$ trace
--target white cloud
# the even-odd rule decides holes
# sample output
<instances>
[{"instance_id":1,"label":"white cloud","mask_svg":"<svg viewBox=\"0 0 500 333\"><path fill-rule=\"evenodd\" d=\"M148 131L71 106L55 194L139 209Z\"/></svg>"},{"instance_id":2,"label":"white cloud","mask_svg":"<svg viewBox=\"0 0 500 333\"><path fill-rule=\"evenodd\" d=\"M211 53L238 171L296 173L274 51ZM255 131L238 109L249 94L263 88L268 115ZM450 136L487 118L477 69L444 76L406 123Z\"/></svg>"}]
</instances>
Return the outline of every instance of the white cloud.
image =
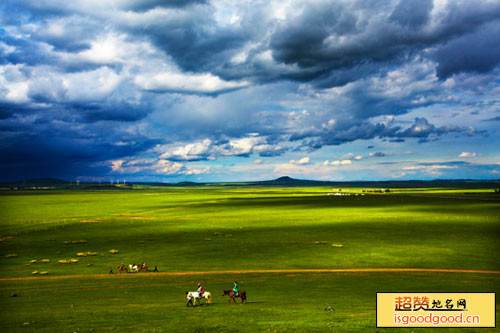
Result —
<instances>
[{"instance_id":1,"label":"white cloud","mask_svg":"<svg viewBox=\"0 0 500 333\"><path fill-rule=\"evenodd\" d=\"M428 170L447 169L454 169L458 167L456 166L438 165L420 165L416 166L411 166L403 167L404 170Z\"/></svg>"},{"instance_id":2,"label":"white cloud","mask_svg":"<svg viewBox=\"0 0 500 333\"><path fill-rule=\"evenodd\" d=\"M201 74L185 74L169 72L164 72L160 73L147 75L144 74L136 76L134 81L137 86L144 90L164 92L179 92L199 94L206 94L219 93L249 86L249 82L245 81L226 81L209 73Z\"/></svg>"},{"instance_id":3,"label":"white cloud","mask_svg":"<svg viewBox=\"0 0 500 333\"><path fill-rule=\"evenodd\" d=\"M353 159L355 156L356 155L352 153L348 153L344 155L339 159L344 160Z\"/></svg>"},{"instance_id":4,"label":"white cloud","mask_svg":"<svg viewBox=\"0 0 500 333\"><path fill-rule=\"evenodd\" d=\"M349 165L353 165L352 160L348 159L345 159L341 160L337 160L329 162L327 159L323 164L324 166L328 166L328 165L332 166Z\"/></svg>"},{"instance_id":5,"label":"white cloud","mask_svg":"<svg viewBox=\"0 0 500 333\"><path fill-rule=\"evenodd\" d=\"M21 103L29 101L28 94L29 85L28 84L27 79L23 73L23 65L13 65L9 64L7 65L0 66L0 99L10 102L17 103Z\"/></svg>"},{"instance_id":6,"label":"white cloud","mask_svg":"<svg viewBox=\"0 0 500 333\"><path fill-rule=\"evenodd\" d=\"M112 161L112 165L111 168L113 172L120 172L122 166L125 161L123 160L114 160L116 161Z\"/></svg>"},{"instance_id":7,"label":"white cloud","mask_svg":"<svg viewBox=\"0 0 500 333\"><path fill-rule=\"evenodd\" d=\"M177 147L172 151L161 154L159 158L167 159L184 160L188 161L191 160L195 160L206 159L213 156L213 144L210 139L206 139L201 142L191 143L184 146Z\"/></svg>"},{"instance_id":8,"label":"white cloud","mask_svg":"<svg viewBox=\"0 0 500 333\"><path fill-rule=\"evenodd\" d=\"M111 172L123 174L126 173L133 174L142 173L146 171L150 171L160 175L166 175L170 176L181 175L197 175L208 174L212 172L211 166L191 166L180 162L172 161L160 158L161 159L132 159L128 160L124 159L110 161Z\"/></svg>"},{"instance_id":9,"label":"white cloud","mask_svg":"<svg viewBox=\"0 0 500 333\"><path fill-rule=\"evenodd\" d=\"M463 152L458 156L461 158L471 158L476 157L477 154L474 152Z\"/></svg>"},{"instance_id":10,"label":"white cloud","mask_svg":"<svg viewBox=\"0 0 500 333\"><path fill-rule=\"evenodd\" d=\"M186 171L182 172L186 175L194 175L207 174L211 172L211 168L209 166L202 168L195 168L190 166L186 166Z\"/></svg>"},{"instance_id":11,"label":"white cloud","mask_svg":"<svg viewBox=\"0 0 500 333\"><path fill-rule=\"evenodd\" d=\"M304 157L299 160L290 160L289 163L292 164L301 165L305 165L310 163L310 158L308 157Z\"/></svg>"},{"instance_id":12,"label":"white cloud","mask_svg":"<svg viewBox=\"0 0 500 333\"><path fill-rule=\"evenodd\" d=\"M166 160L160 160L152 167L156 169L156 173L171 175L180 173L181 169L183 168L183 164L178 162L173 162Z\"/></svg>"},{"instance_id":13,"label":"white cloud","mask_svg":"<svg viewBox=\"0 0 500 333\"><path fill-rule=\"evenodd\" d=\"M420 170L425 172L433 176L437 176L442 175L442 170L446 170L457 169L458 167L459 166L443 165L419 165L415 166L409 166L403 167L403 170L412 171Z\"/></svg>"},{"instance_id":14,"label":"white cloud","mask_svg":"<svg viewBox=\"0 0 500 333\"><path fill-rule=\"evenodd\" d=\"M214 160L221 156L248 156L252 154L257 154L261 156L275 156L280 154L284 151L283 147L267 144L267 137L258 135L257 133L250 133L248 137L233 139L226 143L219 143L206 139L200 142L190 143L183 146L174 147L162 146L157 146L156 151L161 153L160 157L165 159L183 161L206 160Z\"/></svg>"},{"instance_id":15,"label":"white cloud","mask_svg":"<svg viewBox=\"0 0 500 333\"><path fill-rule=\"evenodd\" d=\"M284 148L280 146L276 146L267 144L261 144L263 145L258 145L253 148L253 152L258 154L262 156L271 156L280 155L284 150Z\"/></svg>"},{"instance_id":16,"label":"white cloud","mask_svg":"<svg viewBox=\"0 0 500 333\"><path fill-rule=\"evenodd\" d=\"M111 64L115 62L120 62L124 60L123 57L127 56L124 51L120 46L121 39L114 36L110 35L109 36L105 36L92 42L90 49L84 51L79 54L81 58L97 64Z\"/></svg>"},{"instance_id":17,"label":"white cloud","mask_svg":"<svg viewBox=\"0 0 500 333\"><path fill-rule=\"evenodd\" d=\"M261 144L265 144L267 138L263 137L252 136L250 137L235 139L230 140L228 144L221 147L221 153L226 156L243 155L248 155L253 152L254 147Z\"/></svg>"}]
</instances>

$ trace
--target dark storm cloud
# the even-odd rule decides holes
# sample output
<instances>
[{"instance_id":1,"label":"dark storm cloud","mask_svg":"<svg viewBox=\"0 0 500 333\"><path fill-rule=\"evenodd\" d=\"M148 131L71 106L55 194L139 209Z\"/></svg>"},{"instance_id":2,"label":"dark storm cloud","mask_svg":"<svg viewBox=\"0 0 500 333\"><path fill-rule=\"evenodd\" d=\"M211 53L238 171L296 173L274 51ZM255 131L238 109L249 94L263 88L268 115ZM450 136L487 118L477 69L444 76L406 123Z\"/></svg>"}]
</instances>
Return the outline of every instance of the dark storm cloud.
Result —
<instances>
[{"instance_id":1,"label":"dark storm cloud","mask_svg":"<svg viewBox=\"0 0 500 333\"><path fill-rule=\"evenodd\" d=\"M479 72L481 73L490 71L497 66L500 61L500 20L479 28L476 32L465 35L453 40L441 47L436 52L436 58L439 64L437 68L437 74L439 78L445 79L454 74L465 72Z\"/></svg>"},{"instance_id":2,"label":"dark storm cloud","mask_svg":"<svg viewBox=\"0 0 500 333\"><path fill-rule=\"evenodd\" d=\"M43 91L31 91L30 96L34 102L49 105L49 111L46 110L47 106L44 107L45 111L38 111L41 112L50 112L58 115L58 117L69 117L76 122L89 123L101 121L135 122L145 118L151 111L151 104L149 100L145 99L139 103L133 103L122 100L112 96L102 100L96 101L87 101L83 100L69 101L65 100L57 101L57 98L64 97L65 91L56 92L57 85L52 85L54 96L49 96ZM14 110L20 106L11 105L9 109Z\"/></svg>"},{"instance_id":3,"label":"dark storm cloud","mask_svg":"<svg viewBox=\"0 0 500 333\"><path fill-rule=\"evenodd\" d=\"M44 119L39 117L18 118L10 120L9 124L0 123L0 162L2 179L19 179L33 177L68 177L79 173L89 175L106 175L109 171L109 165L103 166L102 160L110 160L125 156L138 154L151 148L159 142L139 134L133 134L125 132L107 122L96 125L80 125L59 120ZM36 124L37 131L32 131Z\"/></svg>"},{"instance_id":4,"label":"dark storm cloud","mask_svg":"<svg viewBox=\"0 0 500 333\"><path fill-rule=\"evenodd\" d=\"M213 70L222 63L227 61L228 53L242 46L248 39L245 32L239 29L229 28L217 28L215 23L207 14L204 9L166 22L161 22L157 25L152 27L141 28L138 33L146 33L157 46L167 54L173 58L177 65L185 71L196 72L205 72Z\"/></svg>"},{"instance_id":5,"label":"dark storm cloud","mask_svg":"<svg viewBox=\"0 0 500 333\"><path fill-rule=\"evenodd\" d=\"M433 0L423 0L419 1L407 0L401 0L397 5L394 10L391 14L389 18L390 21L394 21L403 27L413 29L418 28L425 24L429 21L429 14L433 7Z\"/></svg>"},{"instance_id":6,"label":"dark storm cloud","mask_svg":"<svg viewBox=\"0 0 500 333\"><path fill-rule=\"evenodd\" d=\"M17 0L3 0L2 4L0 4L0 8L12 14L12 15L4 19L8 22L18 22L29 19L33 20L50 17L56 17L62 15L72 15L76 13L82 14L92 13L92 9L97 10L104 8L115 10L134 11L141 12L156 8L181 8L196 4L203 4L208 2L205 0L118 0L111 3L103 2L101 3L95 2L86 3L80 0L68 1L51 0L45 1Z\"/></svg>"},{"instance_id":7,"label":"dark storm cloud","mask_svg":"<svg viewBox=\"0 0 500 333\"><path fill-rule=\"evenodd\" d=\"M325 146L378 138L392 142L431 142L444 135L479 136L487 133L468 126L431 124L429 106L459 104L463 95L472 92L478 96L487 91L494 91L500 55L500 3L495 1L448 1L443 9L440 3L431 1L323 1L287 3L271 2L213 2L201 0L120 0L112 1L5 0L0 3L0 145L2 173L14 175L22 170L45 175L72 169L95 174L110 172L102 166L106 161L150 153L155 144L186 148L191 143L212 140L206 151L181 151L169 158L173 161L206 161L225 156L279 156L294 150L314 150ZM393 118L414 111L418 116L413 123L405 124ZM478 107L485 118L495 116ZM447 124L440 114L435 124ZM250 138L261 137L263 141L244 142Z\"/></svg>"},{"instance_id":8,"label":"dark storm cloud","mask_svg":"<svg viewBox=\"0 0 500 333\"><path fill-rule=\"evenodd\" d=\"M93 37L103 31L102 30L94 19L86 18L72 18L71 20L62 18L54 22L49 20L46 20L40 23L41 27L37 30L33 32L32 36L33 40L44 42L53 46L56 51L61 51L73 53L80 52L89 49ZM51 24L58 24L57 31L51 31Z\"/></svg>"},{"instance_id":9,"label":"dark storm cloud","mask_svg":"<svg viewBox=\"0 0 500 333\"><path fill-rule=\"evenodd\" d=\"M23 114L32 113L33 111L28 105L22 104L16 104L4 102L0 101L0 120L9 118L19 113L25 113Z\"/></svg>"},{"instance_id":10,"label":"dark storm cloud","mask_svg":"<svg viewBox=\"0 0 500 333\"><path fill-rule=\"evenodd\" d=\"M435 26L426 26L429 22L429 14L433 7L432 1L400 1L393 10L385 1L370 6L357 1L350 5L327 2L320 2L306 7L299 16L280 25L271 38L271 46L275 60L289 65L296 64L299 68L308 70L308 74L303 80L319 79L325 85L324 77L328 72L333 77L357 66L375 64L390 67L390 63L415 52L421 52L428 47L437 47L439 54L449 54L446 49L440 51L441 47L451 41L450 51L460 48L464 42L453 42L456 38L475 31L490 22L499 22L500 14L500 2L480 2L448 3L449 11L437 19ZM458 69L467 70L467 65L473 69L475 65L480 70L488 70L495 66L499 58L486 52L482 53L470 51L471 55L464 61L460 62L449 70L443 69L443 74L450 73ZM471 37L471 41L479 36L485 40L483 50L488 43L498 39L495 29L479 29L477 33ZM346 79L332 79L331 85L344 84ZM437 56L439 66L446 66L447 59ZM352 82L363 76L363 72L359 72L351 77ZM479 64L484 60L486 64Z\"/></svg>"},{"instance_id":11,"label":"dark storm cloud","mask_svg":"<svg viewBox=\"0 0 500 333\"><path fill-rule=\"evenodd\" d=\"M145 118L149 112L149 108L145 105L140 105L139 107L126 103L120 102L122 103L109 103L108 105L101 103L73 103L68 105L68 109L73 110L82 117L83 121L87 122L106 121L117 121L134 122Z\"/></svg>"},{"instance_id":12,"label":"dark storm cloud","mask_svg":"<svg viewBox=\"0 0 500 333\"><path fill-rule=\"evenodd\" d=\"M500 121L500 116L496 116L498 117L488 118L490 119L486 119L483 121Z\"/></svg>"},{"instance_id":13,"label":"dark storm cloud","mask_svg":"<svg viewBox=\"0 0 500 333\"><path fill-rule=\"evenodd\" d=\"M385 153L381 152L376 152L374 153L370 153L369 156L374 157L381 157L390 156Z\"/></svg>"},{"instance_id":14,"label":"dark storm cloud","mask_svg":"<svg viewBox=\"0 0 500 333\"><path fill-rule=\"evenodd\" d=\"M323 145L339 145L348 142L359 140L366 140L371 139L377 137L392 137L399 130L399 126L393 127L389 127L382 123L374 124L367 122L363 123L343 130L338 132L334 133L327 134L323 140Z\"/></svg>"},{"instance_id":15,"label":"dark storm cloud","mask_svg":"<svg viewBox=\"0 0 500 333\"><path fill-rule=\"evenodd\" d=\"M122 9L127 10L140 11L144 11L159 7L172 8L180 8L195 4L203 4L208 2L205 0L123 0L118 2L118 4Z\"/></svg>"},{"instance_id":16,"label":"dark storm cloud","mask_svg":"<svg viewBox=\"0 0 500 333\"><path fill-rule=\"evenodd\" d=\"M93 32L79 32L86 36L87 40L81 39L70 32L60 36L55 37L35 32L30 39L22 37L16 37L4 31L0 27L0 43L4 43L7 47L11 47L14 50L6 52L7 48L0 48L0 65L5 64L22 65L29 66L25 71L28 75L31 68L44 65L57 67L57 71L61 71L67 73L94 70L102 66L102 64L98 64L85 59L81 59L74 61L65 60L57 51L62 51L72 53L80 52L86 50L90 47L89 41ZM119 64L106 64L110 67L114 67L119 68ZM48 49L46 44L53 46L54 50Z\"/></svg>"},{"instance_id":17,"label":"dark storm cloud","mask_svg":"<svg viewBox=\"0 0 500 333\"><path fill-rule=\"evenodd\" d=\"M430 137L435 137L444 135L452 133L456 133L461 134L466 136L481 135L485 135L486 131L477 130L473 128L469 127L463 127L451 125L446 125L438 127L430 123L426 118L422 117L421 118L417 117L414 121L413 125L405 130L399 132L394 136L401 138L414 138L427 139Z\"/></svg>"},{"instance_id":18,"label":"dark storm cloud","mask_svg":"<svg viewBox=\"0 0 500 333\"><path fill-rule=\"evenodd\" d=\"M415 121L413 125L409 128L404 131L399 133L398 136L403 137L425 138L429 136L431 134L436 132L436 127L428 122L428 120L424 118L415 118Z\"/></svg>"},{"instance_id":19,"label":"dark storm cloud","mask_svg":"<svg viewBox=\"0 0 500 333\"><path fill-rule=\"evenodd\" d=\"M31 40L23 38L17 38L12 36L0 28L0 42L13 48L13 51L7 53L5 48L0 48L0 64L24 64L30 66L53 63L51 57L41 45Z\"/></svg>"},{"instance_id":20,"label":"dark storm cloud","mask_svg":"<svg viewBox=\"0 0 500 333\"><path fill-rule=\"evenodd\" d=\"M68 33L61 35L51 35L43 30L33 31L33 38L45 41L60 50L75 52L89 48L88 37L94 35L96 24L90 24L95 14L97 26L110 27L150 39L160 49L170 56L181 69L192 72L211 72L225 79L242 79L249 78L261 82L284 79L312 82L319 87L329 87L343 85L376 72L384 67L388 68L416 53L425 53L427 48L435 48L439 77L444 78L462 71L489 71L498 64L498 29L500 14L500 2L449 2L445 12L430 18L434 6L432 0L418 1L403 0L396 2L381 1L369 3L359 1L340 3L333 1L322 1L297 5L298 14L281 21L270 20L264 13L265 7L248 6L238 26L221 26L214 18L214 10L207 1L167 1L151 0L135 1L123 0L115 3L115 10L131 11L141 15L146 11L156 8L168 8L172 12L156 18L133 18L128 23L118 12L110 22L100 22L99 13L93 14L79 2L64 5L56 2L34 3L27 1L8 1L3 5L4 11L22 11L31 20L44 22L45 17L52 18L77 13L82 14L84 18L65 23L64 28ZM46 63L43 52L34 45L26 45L20 48L27 51L10 55L12 62ZM247 58L242 64L232 64L230 60L247 43L255 44L248 52ZM258 55L269 49L277 66L262 63ZM450 57L460 51L461 57ZM475 40L480 41L475 47L471 47Z\"/></svg>"},{"instance_id":21,"label":"dark storm cloud","mask_svg":"<svg viewBox=\"0 0 500 333\"><path fill-rule=\"evenodd\" d=\"M401 126L395 126L392 122L380 123L373 123L366 121L359 124L340 124L327 131L322 131L318 129L314 131L297 133L290 136L291 141L303 140L302 147L307 147L311 150L315 150L327 145L341 145L345 143L360 140L368 140L376 138L387 139L392 142L405 142L405 139L414 138L419 139L418 143L423 143L431 141L436 141L439 137L447 134L454 133L466 136L481 135L486 135L487 131L479 131L469 127L450 126L452 125L436 127L425 118L416 117L412 126L402 130ZM370 156L380 157L387 156L384 153L378 152Z\"/></svg>"},{"instance_id":22,"label":"dark storm cloud","mask_svg":"<svg viewBox=\"0 0 500 333\"><path fill-rule=\"evenodd\" d=\"M304 140L302 145L308 146L311 150L318 149L325 145L339 145L358 140L368 140L378 137L383 138L396 136L401 127L397 126L387 126L386 124L380 123L374 124L370 122L363 122L360 124L344 124L327 131L322 132L302 133L299 135L292 134L290 138L291 141ZM313 138L310 140L305 140L309 137Z\"/></svg>"}]
</instances>

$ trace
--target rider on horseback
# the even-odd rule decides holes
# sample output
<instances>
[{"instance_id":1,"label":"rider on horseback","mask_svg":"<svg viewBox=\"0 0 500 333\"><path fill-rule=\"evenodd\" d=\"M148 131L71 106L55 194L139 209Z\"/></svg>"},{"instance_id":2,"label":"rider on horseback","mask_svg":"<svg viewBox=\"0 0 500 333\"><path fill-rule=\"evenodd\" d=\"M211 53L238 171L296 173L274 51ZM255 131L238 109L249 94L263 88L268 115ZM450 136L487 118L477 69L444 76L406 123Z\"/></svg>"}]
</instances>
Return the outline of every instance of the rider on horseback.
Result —
<instances>
[{"instance_id":1,"label":"rider on horseback","mask_svg":"<svg viewBox=\"0 0 500 333\"><path fill-rule=\"evenodd\" d=\"M237 294L239 293L238 286L238 282L236 281L234 281L233 293L234 297L240 296Z\"/></svg>"},{"instance_id":2,"label":"rider on horseback","mask_svg":"<svg viewBox=\"0 0 500 333\"><path fill-rule=\"evenodd\" d=\"M203 297L204 291L201 283L198 283L198 291L197 289L199 296L199 297Z\"/></svg>"}]
</instances>

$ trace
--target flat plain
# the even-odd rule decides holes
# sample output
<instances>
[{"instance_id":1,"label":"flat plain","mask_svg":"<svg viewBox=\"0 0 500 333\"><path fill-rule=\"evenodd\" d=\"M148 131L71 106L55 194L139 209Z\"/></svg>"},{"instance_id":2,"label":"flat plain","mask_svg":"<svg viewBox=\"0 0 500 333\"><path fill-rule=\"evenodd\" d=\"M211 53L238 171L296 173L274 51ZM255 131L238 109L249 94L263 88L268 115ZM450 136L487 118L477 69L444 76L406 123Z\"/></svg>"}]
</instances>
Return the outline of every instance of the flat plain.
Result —
<instances>
[{"instance_id":1,"label":"flat plain","mask_svg":"<svg viewBox=\"0 0 500 333\"><path fill-rule=\"evenodd\" d=\"M262 331L385 331L375 327L375 292L440 292L500 292L500 196L487 189L430 188L426 189L400 189L383 192L364 191L360 188L221 186L186 187L135 187L103 190L4 191L0 193L0 316L3 331L13 332L38 331L54 332L132 330L151 332ZM195 290L199 281L212 293L214 304L207 306L186 307L185 292ZM220 296L223 290L232 288L233 280L239 280L240 289L248 291L248 302L243 305L228 304L227 297ZM149 266L149 272L118 273L116 266L143 262ZM500 302L497 297L497 320ZM395 271L384 271L379 269L400 269ZM150 272L157 266L159 273ZM330 306L336 311L324 311Z\"/></svg>"}]
</instances>

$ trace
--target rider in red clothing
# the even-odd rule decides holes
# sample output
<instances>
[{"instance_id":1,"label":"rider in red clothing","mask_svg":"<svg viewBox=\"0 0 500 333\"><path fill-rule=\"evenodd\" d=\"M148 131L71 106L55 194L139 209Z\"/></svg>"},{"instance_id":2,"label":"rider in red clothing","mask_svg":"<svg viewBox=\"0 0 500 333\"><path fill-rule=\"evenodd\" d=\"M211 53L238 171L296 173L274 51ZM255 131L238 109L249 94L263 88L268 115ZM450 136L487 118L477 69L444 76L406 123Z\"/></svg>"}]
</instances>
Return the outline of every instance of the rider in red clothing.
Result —
<instances>
[{"instance_id":1,"label":"rider in red clothing","mask_svg":"<svg viewBox=\"0 0 500 333\"><path fill-rule=\"evenodd\" d=\"M200 297L202 297L204 293L204 291L201 283L198 283L198 290L197 290Z\"/></svg>"}]
</instances>

